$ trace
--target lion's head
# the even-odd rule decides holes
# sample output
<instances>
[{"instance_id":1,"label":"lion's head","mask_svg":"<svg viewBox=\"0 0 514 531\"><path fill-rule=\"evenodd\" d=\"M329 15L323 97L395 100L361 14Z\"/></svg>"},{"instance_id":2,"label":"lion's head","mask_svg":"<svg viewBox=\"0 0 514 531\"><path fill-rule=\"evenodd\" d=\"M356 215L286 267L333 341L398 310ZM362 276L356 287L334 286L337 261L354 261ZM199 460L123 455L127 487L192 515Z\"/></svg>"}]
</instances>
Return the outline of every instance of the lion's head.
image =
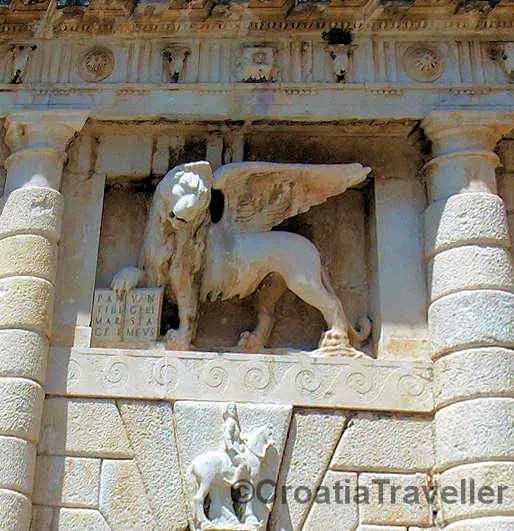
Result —
<instances>
[{"instance_id":1,"label":"lion's head","mask_svg":"<svg viewBox=\"0 0 514 531\"><path fill-rule=\"evenodd\" d=\"M213 175L209 162L201 162L189 163L178 166L168 172L159 184L156 191L161 202L162 211L161 215L168 216L170 220L177 220L190 223L206 212L210 203Z\"/></svg>"}]
</instances>

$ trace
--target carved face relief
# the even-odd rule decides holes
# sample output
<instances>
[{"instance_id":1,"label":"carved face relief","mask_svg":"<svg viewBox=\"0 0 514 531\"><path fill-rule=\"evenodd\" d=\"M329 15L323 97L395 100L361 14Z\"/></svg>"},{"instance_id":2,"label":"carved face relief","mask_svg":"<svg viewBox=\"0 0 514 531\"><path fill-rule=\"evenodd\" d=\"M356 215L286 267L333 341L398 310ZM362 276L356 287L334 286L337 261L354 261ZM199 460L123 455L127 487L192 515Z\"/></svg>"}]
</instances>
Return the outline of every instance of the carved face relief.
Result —
<instances>
[{"instance_id":1,"label":"carved face relief","mask_svg":"<svg viewBox=\"0 0 514 531\"><path fill-rule=\"evenodd\" d=\"M94 47L86 52L82 57L78 65L78 73L83 80L89 82L98 82L105 79L112 74L114 67L114 56L110 49L102 47Z\"/></svg>"},{"instance_id":2,"label":"carved face relief","mask_svg":"<svg viewBox=\"0 0 514 531\"><path fill-rule=\"evenodd\" d=\"M163 59L163 68L167 81L174 83L178 83L185 69L187 59L191 52L188 48L180 46L173 46L163 49L161 52Z\"/></svg>"},{"instance_id":3,"label":"carved face relief","mask_svg":"<svg viewBox=\"0 0 514 531\"><path fill-rule=\"evenodd\" d=\"M433 82L441 77L444 69L443 59L439 51L432 47L423 45L415 45L408 48L405 53L403 59L403 66L408 76L415 81L426 82Z\"/></svg>"},{"instance_id":4,"label":"carved face relief","mask_svg":"<svg viewBox=\"0 0 514 531\"><path fill-rule=\"evenodd\" d=\"M347 45L330 45L327 49L331 62L333 75L336 82L344 82L348 68L350 52L350 47Z\"/></svg>"},{"instance_id":5,"label":"carved face relief","mask_svg":"<svg viewBox=\"0 0 514 531\"><path fill-rule=\"evenodd\" d=\"M28 65L33 54L33 52L37 49L37 45L30 45L25 44L21 45L12 45L9 47L9 51L11 58L11 64L10 83L15 84L21 84L25 81Z\"/></svg>"},{"instance_id":6,"label":"carved face relief","mask_svg":"<svg viewBox=\"0 0 514 531\"><path fill-rule=\"evenodd\" d=\"M243 55L242 59L240 81L245 82L254 83L275 81L276 73L274 65L274 52L273 48L267 47L248 47L243 50Z\"/></svg>"}]
</instances>

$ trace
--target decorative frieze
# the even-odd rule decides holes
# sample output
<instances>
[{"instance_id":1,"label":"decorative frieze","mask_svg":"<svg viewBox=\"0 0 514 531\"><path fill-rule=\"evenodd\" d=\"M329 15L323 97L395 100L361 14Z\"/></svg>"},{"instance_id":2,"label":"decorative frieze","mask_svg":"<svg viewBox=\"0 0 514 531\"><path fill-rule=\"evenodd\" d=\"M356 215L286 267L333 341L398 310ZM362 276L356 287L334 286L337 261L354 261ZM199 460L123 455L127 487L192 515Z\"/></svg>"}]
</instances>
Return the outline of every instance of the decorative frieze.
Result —
<instances>
[{"instance_id":1,"label":"decorative frieze","mask_svg":"<svg viewBox=\"0 0 514 531\"><path fill-rule=\"evenodd\" d=\"M72 348L52 348L48 373L47 394L61 395L180 400L219 400L221 392L224 400L248 402L286 404L304 406L378 410L429 412L433 409L431 363L423 362L341 358L315 359L304 353L278 355L194 352L178 352Z\"/></svg>"},{"instance_id":2,"label":"decorative frieze","mask_svg":"<svg viewBox=\"0 0 514 531\"><path fill-rule=\"evenodd\" d=\"M309 36L305 39L297 36L285 42L270 43L270 39L242 39L238 37L223 39L190 35L175 39L173 43L164 46L161 38L138 38L129 41L115 37L109 40L108 47L103 40L86 47L82 40L74 38L67 41L48 40L37 44L12 42L4 47L5 57L0 63L0 81L35 86L40 90L48 90L48 84L61 83L75 87L85 83L118 84L122 83L158 85L169 84L271 83L332 84L343 82L347 84L379 82L405 86L422 83L487 85L505 84L513 78L512 42L486 42L476 39L464 39L459 41L443 40L411 43L397 38L380 38L354 35L351 42L342 43L322 40L321 31L318 37ZM33 54L37 54L37 61L29 61Z\"/></svg>"}]
</instances>

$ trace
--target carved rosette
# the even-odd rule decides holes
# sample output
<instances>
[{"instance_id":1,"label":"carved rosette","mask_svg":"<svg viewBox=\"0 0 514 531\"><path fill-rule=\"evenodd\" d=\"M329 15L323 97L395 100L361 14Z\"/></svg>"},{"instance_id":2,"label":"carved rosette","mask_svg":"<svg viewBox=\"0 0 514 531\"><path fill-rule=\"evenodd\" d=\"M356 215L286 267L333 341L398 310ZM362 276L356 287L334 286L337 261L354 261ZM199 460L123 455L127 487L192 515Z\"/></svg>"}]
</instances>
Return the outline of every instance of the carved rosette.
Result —
<instances>
[{"instance_id":1,"label":"carved rosette","mask_svg":"<svg viewBox=\"0 0 514 531\"><path fill-rule=\"evenodd\" d=\"M84 52L78 63L77 68L79 76L86 82L99 82L105 79L111 75L114 69L115 60L113 52L106 47L96 46Z\"/></svg>"},{"instance_id":2,"label":"carved rosette","mask_svg":"<svg viewBox=\"0 0 514 531\"><path fill-rule=\"evenodd\" d=\"M422 82L435 82L442 76L444 69L444 61L441 53L436 47L423 44L416 44L406 49L402 61L405 72L412 80Z\"/></svg>"}]
</instances>

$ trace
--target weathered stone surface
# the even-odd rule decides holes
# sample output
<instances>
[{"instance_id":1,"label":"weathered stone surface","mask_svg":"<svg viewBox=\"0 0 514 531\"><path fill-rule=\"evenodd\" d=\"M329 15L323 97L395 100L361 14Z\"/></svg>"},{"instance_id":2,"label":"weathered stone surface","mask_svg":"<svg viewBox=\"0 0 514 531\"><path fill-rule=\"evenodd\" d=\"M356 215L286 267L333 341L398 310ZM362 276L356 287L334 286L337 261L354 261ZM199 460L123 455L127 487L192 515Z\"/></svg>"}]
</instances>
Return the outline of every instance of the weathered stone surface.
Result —
<instances>
[{"instance_id":1,"label":"weathered stone surface","mask_svg":"<svg viewBox=\"0 0 514 531\"><path fill-rule=\"evenodd\" d=\"M34 503L42 505L58 507L64 506L94 508L98 507L100 476L100 459L40 455L37 461L35 485L33 499Z\"/></svg>"},{"instance_id":2,"label":"weathered stone surface","mask_svg":"<svg viewBox=\"0 0 514 531\"><path fill-rule=\"evenodd\" d=\"M448 531L511 531L514 527L514 517L504 516L494 516L492 517L480 517L469 520L467 519L452 523L444 527Z\"/></svg>"},{"instance_id":3,"label":"weathered stone surface","mask_svg":"<svg viewBox=\"0 0 514 531\"><path fill-rule=\"evenodd\" d=\"M0 233L4 236L18 234L40 234L52 241L58 241L61 230L61 219L63 207L63 198L59 192L46 188L33 187L15 190L10 194L6 202L0 218Z\"/></svg>"},{"instance_id":4,"label":"weathered stone surface","mask_svg":"<svg viewBox=\"0 0 514 531\"><path fill-rule=\"evenodd\" d=\"M328 495L331 503L318 503L315 498L309 502L311 505L305 524L302 529L306 531L323 531L333 528L334 525L340 525L341 531L349 531L356 528L358 521L358 507L353 498L357 484L357 474L332 471L328 471L324 478L320 488L319 495L324 492L323 496ZM335 503L335 485L338 484L344 487L348 486L351 494L349 499L350 503ZM308 492L301 490L299 499L307 499ZM340 499L346 502L343 491Z\"/></svg>"},{"instance_id":5,"label":"weathered stone surface","mask_svg":"<svg viewBox=\"0 0 514 531\"><path fill-rule=\"evenodd\" d=\"M450 500L461 500L462 493L465 493L465 503L445 503L441 500L440 515L443 523L451 522L460 519L464 520L486 516L493 516L502 514L512 516L514 505L514 490L512 486L512 479L514 475L514 464L506 462L485 462L465 465L452 468L440 474L439 482L442 489L446 486L456 487L460 490L457 496L451 495ZM502 527L486 526L494 522L486 520L485 525L479 529L502 529ZM480 488L491 487L483 491L479 499ZM462 490L462 481L465 481L466 488ZM474 490L470 483L471 479L474 483ZM465 528L468 529L478 529L478 527ZM466 529L463 527L453 529ZM505 488L500 490L500 486Z\"/></svg>"},{"instance_id":6,"label":"weathered stone surface","mask_svg":"<svg viewBox=\"0 0 514 531\"><path fill-rule=\"evenodd\" d=\"M124 423L149 500L156 522L156 529L170 529L175 530L184 529L187 525L187 506L182 487L177 450L175 443L175 431L172 413L172 404L164 402L132 401L121 401L119 405L121 416Z\"/></svg>"},{"instance_id":7,"label":"weathered stone surface","mask_svg":"<svg viewBox=\"0 0 514 531\"><path fill-rule=\"evenodd\" d=\"M375 474L361 473L358 479L358 485L369 488L370 503L359 504L359 518L361 524L406 525L430 526L432 519L432 510L423 494L423 487L428 490L428 476L421 474ZM411 494L411 500L414 492L414 486L419 494L419 499L414 503L407 503L402 499L406 495ZM380 497L380 486L372 482L382 481L389 482L383 486L383 498ZM398 491L394 493L394 487L399 487ZM410 486L412 492L408 491Z\"/></svg>"},{"instance_id":8,"label":"weathered stone surface","mask_svg":"<svg viewBox=\"0 0 514 531\"><path fill-rule=\"evenodd\" d=\"M464 398L484 396L508 396L514 394L514 351L501 348L477 348L475 349L465 350L444 356L436 361L434 365L435 376L434 380L435 384L434 395L437 407L445 403Z\"/></svg>"},{"instance_id":9,"label":"weathered stone surface","mask_svg":"<svg viewBox=\"0 0 514 531\"><path fill-rule=\"evenodd\" d=\"M470 289L495 289L507 291L512 291L514 287L514 275L510 250L496 247L485 247L477 245L464 245L466 246L445 250L434 257L429 275L429 284L431 288L431 296L432 300L455 291ZM455 264L459 264L459 274L455 275Z\"/></svg>"},{"instance_id":10,"label":"weathered stone surface","mask_svg":"<svg viewBox=\"0 0 514 531\"><path fill-rule=\"evenodd\" d=\"M357 531L407 531L407 528L403 526L393 526L373 525L365 524L357 526ZM409 527L409 531L415 531L421 528ZM429 528L422 528L426 530Z\"/></svg>"},{"instance_id":11,"label":"weathered stone surface","mask_svg":"<svg viewBox=\"0 0 514 531\"><path fill-rule=\"evenodd\" d=\"M439 251L456 245L475 244L492 244L509 248L510 240L505 208L501 199L496 195L478 192L455 195L446 200L433 203L425 212L424 216L425 238L425 255L429 257Z\"/></svg>"},{"instance_id":12,"label":"weathered stone surface","mask_svg":"<svg viewBox=\"0 0 514 531\"><path fill-rule=\"evenodd\" d=\"M100 511L104 516L109 526L115 529L129 529L150 530L155 529L156 523L151 510L145 488L137 466L134 460L115 460L105 459L102 463L100 498Z\"/></svg>"},{"instance_id":13,"label":"weathered stone surface","mask_svg":"<svg viewBox=\"0 0 514 531\"><path fill-rule=\"evenodd\" d=\"M475 461L509 459L514 447L514 398L492 398L479 398L449 405L437 412L435 416L436 444L436 467L445 468L451 465Z\"/></svg>"},{"instance_id":14,"label":"weathered stone surface","mask_svg":"<svg viewBox=\"0 0 514 531\"><path fill-rule=\"evenodd\" d=\"M0 377L0 434L16 436L34 443L38 440L43 405L44 391L40 384L25 379L19 378Z\"/></svg>"},{"instance_id":15,"label":"weathered stone surface","mask_svg":"<svg viewBox=\"0 0 514 531\"><path fill-rule=\"evenodd\" d=\"M148 176L151 170L152 138L147 136L127 135L104 135L101 140L99 148L95 167L95 171L99 173L105 173L112 177L118 177L139 178Z\"/></svg>"},{"instance_id":16,"label":"weathered stone surface","mask_svg":"<svg viewBox=\"0 0 514 531\"><path fill-rule=\"evenodd\" d=\"M497 346L514 347L514 336L511 325L514 318L514 294L495 290L481 290L479 291L465 291L449 295L437 300L431 305L428 313L429 317L429 328L435 353L439 355L452 350L484 346Z\"/></svg>"},{"instance_id":17,"label":"weathered stone surface","mask_svg":"<svg viewBox=\"0 0 514 531\"><path fill-rule=\"evenodd\" d=\"M63 214L63 231L59 249L59 266L56 286L55 309L55 322L53 338L54 344L80 344L72 339L67 341L61 332L64 327L91 327L91 309L93 297L102 213L105 184L105 175L97 174L89 175L90 159L82 164L66 168L63 177L62 191L65 203ZM85 144L91 144L91 138L87 136ZM89 341L85 344L89 346Z\"/></svg>"},{"instance_id":18,"label":"weathered stone surface","mask_svg":"<svg viewBox=\"0 0 514 531\"><path fill-rule=\"evenodd\" d=\"M40 277L54 284L57 267L57 246L52 242L42 236L25 234L27 235L18 235L6 238L0 240L0 276L3 277L17 275L23 275Z\"/></svg>"},{"instance_id":19,"label":"weathered stone surface","mask_svg":"<svg viewBox=\"0 0 514 531\"><path fill-rule=\"evenodd\" d=\"M272 514L270 525L273 529L301 529L310 505L298 502L294 495L293 489L299 486L306 486L314 492L321 482L348 418L348 414L344 412L329 412L303 409L294 412L292 419L287 442L282 461L277 489L279 495ZM283 494L283 487L287 488Z\"/></svg>"},{"instance_id":20,"label":"weathered stone surface","mask_svg":"<svg viewBox=\"0 0 514 531\"><path fill-rule=\"evenodd\" d=\"M290 403L298 406L342 409L429 412L433 410L431 363L419 361L372 360L342 357L317 358L295 353L281 354L249 354L202 352L188 352L116 350L114 355L107 349L78 348L52 348L50 354L50 366L46 388L49 394L60 395L137 398L142 399L191 400L201 396L202 400L218 401L221 395L225 401L277 404Z\"/></svg>"},{"instance_id":21,"label":"weathered stone surface","mask_svg":"<svg viewBox=\"0 0 514 531\"><path fill-rule=\"evenodd\" d=\"M0 328L18 328L36 331L46 335L50 335L53 302L54 298L54 286L46 280L34 277L9 277L0 280Z\"/></svg>"},{"instance_id":22,"label":"weathered stone surface","mask_svg":"<svg viewBox=\"0 0 514 531\"><path fill-rule=\"evenodd\" d=\"M38 333L24 330L0 330L0 376L14 376L31 379L41 384L45 381L46 373L48 346L48 340L42 335Z\"/></svg>"},{"instance_id":23,"label":"weathered stone surface","mask_svg":"<svg viewBox=\"0 0 514 531\"><path fill-rule=\"evenodd\" d=\"M23 531L27 529L30 521L30 498L20 493L9 490L0 489L0 529L12 531Z\"/></svg>"},{"instance_id":24,"label":"weathered stone surface","mask_svg":"<svg viewBox=\"0 0 514 531\"><path fill-rule=\"evenodd\" d=\"M96 510L87 509L61 508L57 513L55 517L55 527L56 531L110 531L111 529L107 524L104 518L100 512Z\"/></svg>"},{"instance_id":25,"label":"weathered stone surface","mask_svg":"<svg viewBox=\"0 0 514 531\"><path fill-rule=\"evenodd\" d=\"M36 459L36 449L33 444L24 440L14 437L4 436L0 436L0 444L2 449L2 453L0 459L2 473L0 476L0 489L11 489L30 496L32 493Z\"/></svg>"},{"instance_id":26,"label":"weathered stone surface","mask_svg":"<svg viewBox=\"0 0 514 531\"><path fill-rule=\"evenodd\" d=\"M353 471L402 472L411 472L428 470L434 465L434 437L431 419L420 417L412 417L400 415L382 415L370 413L358 413L350 422L340 440L330 466L332 469Z\"/></svg>"},{"instance_id":27,"label":"weathered stone surface","mask_svg":"<svg viewBox=\"0 0 514 531\"><path fill-rule=\"evenodd\" d=\"M53 531L53 527L54 517L58 511L52 507L44 506L33 504L32 509L30 529L32 531Z\"/></svg>"},{"instance_id":28,"label":"weathered stone surface","mask_svg":"<svg viewBox=\"0 0 514 531\"><path fill-rule=\"evenodd\" d=\"M50 398L45 401L42 424L42 433L39 450L43 454L89 457L122 458L134 457L128 439L122 421L115 403L111 401L88 399L78 399Z\"/></svg>"}]
</instances>

